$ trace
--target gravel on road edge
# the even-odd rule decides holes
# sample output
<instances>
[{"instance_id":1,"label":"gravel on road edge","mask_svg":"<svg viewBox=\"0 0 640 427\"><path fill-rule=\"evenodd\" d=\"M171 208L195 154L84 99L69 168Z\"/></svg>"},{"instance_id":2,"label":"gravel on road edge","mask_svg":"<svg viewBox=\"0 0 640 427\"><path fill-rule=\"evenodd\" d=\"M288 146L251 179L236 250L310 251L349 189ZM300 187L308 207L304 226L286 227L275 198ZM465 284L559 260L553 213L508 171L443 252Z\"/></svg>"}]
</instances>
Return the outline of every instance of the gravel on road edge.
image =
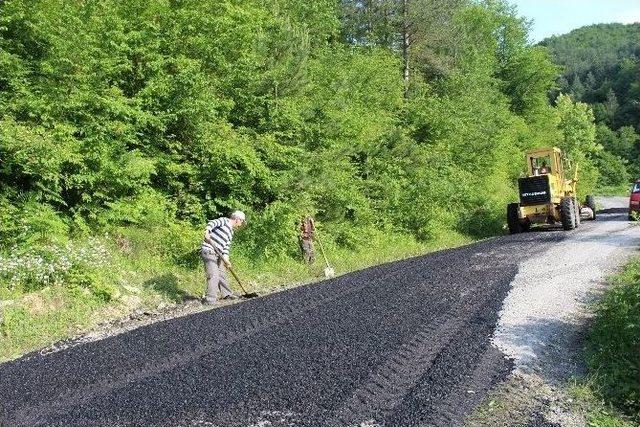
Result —
<instances>
[{"instance_id":1,"label":"gravel on road edge","mask_svg":"<svg viewBox=\"0 0 640 427\"><path fill-rule=\"evenodd\" d=\"M574 412L574 407L566 393L566 384L571 378L583 376L586 372L583 356L584 343L592 313L592 303L598 300L606 289L605 280L637 252L640 241L640 228L627 220L624 210L628 199L621 197L608 197L598 199L598 204L611 213L600 213L596 222L583 222L582 228L569 233L569 238L554 245L536 257L527 259L521 265L500 313L500 319L493 337L494 344L514 360L514 371L508 380L493 391L469 418L467 424L471 426L585 426L584 414Z\"/></svg>"}]
</instances>

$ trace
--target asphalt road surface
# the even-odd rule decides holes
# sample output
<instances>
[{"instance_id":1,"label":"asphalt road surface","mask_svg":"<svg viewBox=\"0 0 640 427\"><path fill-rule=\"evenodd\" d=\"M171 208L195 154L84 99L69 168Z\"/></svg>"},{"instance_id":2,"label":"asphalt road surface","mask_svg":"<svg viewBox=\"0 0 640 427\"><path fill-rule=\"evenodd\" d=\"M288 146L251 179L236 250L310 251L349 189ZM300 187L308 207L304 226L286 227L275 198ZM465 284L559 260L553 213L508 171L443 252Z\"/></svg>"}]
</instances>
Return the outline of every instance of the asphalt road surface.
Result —
<instances>
[{"instance_id":1,"label":"asphalt road surface","mask_svg":"<svg viewBox=\"0 0 640 427\"><path fill-rule=\"evenodd\" d=\"M599 226L585 221L580 229L568 233L558 230L499 237L468 246L375 267L326 281L230 306L160 323L44 356L37 353L0 365L0 386L1 426L256 426L456 426L494 384L507 377L514 364L491 344L499 312L521 261Z\"/></svg>"}]
</instances>

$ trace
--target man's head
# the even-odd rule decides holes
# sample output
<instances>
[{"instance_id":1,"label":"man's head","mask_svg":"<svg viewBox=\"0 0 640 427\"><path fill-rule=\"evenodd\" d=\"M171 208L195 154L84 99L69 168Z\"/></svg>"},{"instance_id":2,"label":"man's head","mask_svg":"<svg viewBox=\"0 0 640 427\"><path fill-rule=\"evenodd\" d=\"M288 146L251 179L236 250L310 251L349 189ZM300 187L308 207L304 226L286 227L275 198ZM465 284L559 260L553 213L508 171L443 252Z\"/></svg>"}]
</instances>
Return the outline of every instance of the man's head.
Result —
<instances>
[{"instance_id":1,"label":"man's head","mask_svg":"<svg viewBox=\"0 0 640 427\"><path fill-rule=\"evenodd\" d=\"M245 215L242 211L236 210L229 217L234 228L237 228L243 225L244 225L246 219Z\"/></svg>"}]
</instances>

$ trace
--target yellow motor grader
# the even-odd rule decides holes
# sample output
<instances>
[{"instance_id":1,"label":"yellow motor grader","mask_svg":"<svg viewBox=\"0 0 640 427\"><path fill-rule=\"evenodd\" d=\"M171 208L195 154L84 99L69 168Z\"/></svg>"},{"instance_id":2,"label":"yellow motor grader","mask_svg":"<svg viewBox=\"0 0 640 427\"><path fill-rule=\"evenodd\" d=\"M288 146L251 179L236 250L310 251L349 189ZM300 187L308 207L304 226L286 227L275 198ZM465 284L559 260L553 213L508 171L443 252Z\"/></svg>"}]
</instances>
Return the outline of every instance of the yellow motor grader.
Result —
<instances>
[{"instance_id":1,"label":"yellow motor grader","mask_svg":"<svg viewBox=\"0 0 640 427\"><path fill-rule=\"evenodd\" d=\"M576 193L577 173L577 166L573 178L568 180L565 175L564 160L560 149L554 147L533 150L526 153L527 171L526 176L519 178L518 182L520 202L509 204L507 208L507 223L510 234L528 231L533 224L550 224L561 223L564 230L572 230L579 226L582 218L595 220L596 214L595 201L593 196L587 196L585 204L581 205L578 201Z\"/></svg>"}]
</instances>

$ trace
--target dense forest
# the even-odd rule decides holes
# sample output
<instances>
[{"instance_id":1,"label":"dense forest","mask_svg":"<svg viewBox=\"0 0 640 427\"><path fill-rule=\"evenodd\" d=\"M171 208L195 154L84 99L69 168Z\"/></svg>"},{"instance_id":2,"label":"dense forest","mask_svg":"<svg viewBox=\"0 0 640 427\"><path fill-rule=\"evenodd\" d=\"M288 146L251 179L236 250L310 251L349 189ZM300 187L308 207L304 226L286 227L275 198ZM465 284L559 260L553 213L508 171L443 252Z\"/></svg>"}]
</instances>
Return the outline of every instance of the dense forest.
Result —
<instances>
[{"instance_id":1,"label":"dense forest","mask_svg":"<svg viewBox=\"0 0 640 427\"><path fill-rule=\"evenodd\" d=\"M153 225L181 219L197 224L237 207L248 210L257 234L271 233L251 242L257 254L270 254L289 233L289 219L304 211L316 212L322 221L335 223L335 236L349 243L355 228L388 226L405 229L426 240L438 229L449 227L472 233L492 233L502 225L505 202L512 197L513 179L521 172L521 151L535 145L560 144L582 156L592 151L590 111L561 97L555 110L548 106L546 95L558 73L543 47L529 47L524 24L505 3L452 1L343 1L339 7L330 0L305 5L293 1L203 2L199 1L61 2L13 0L2 3L0 96L2 241L6 245L21 244L38 232L48 237L121 224ZM585 126L582 135L570 127ZM568 120L569 114L585 120Z\"/></svg>"},{"instance_id":2,"label":"dense forest","mask_svg":"<svg viewBox=\"0 0 640 427\"><path fill-rule=\"evenodd\" d=\"M559 92L569 94L574 100L587 103L592 107L597 127L597 142L605 149L598 155L598 161L601 172L601 184L606 185L626 184L631 178L640 178L640 24L600 24L581 28L564 35L549 38L540 43L548 48L556 63L562 65L563 71L557 90L552 93L552 98Z\"/></svg>"},{"instance_id":3,"label":"dense forest","mask_svg":"<svg viewBox=\"0 0 640 427\"><path fill-rule=\"evenodd\" d=\"M437 0L316 1L274 0L161 0L99 1L5 0L0 5L0 300L48 289L48 310L14 304L0 324L0 332L16 342L58 332L41 329L77 322L71 312L90 300L94 303L76 318L95 317L95 306L109 300L132 301L142 289L163 292L175 300L201 291L202 282L197 253L205 221L239 208L247 211L248 225L235 238L231 257L264 282L266 266L284 262L278 280L289 280L298 256L296 222L302 214L314 214L325 243L339 263L355 253L359 266L367 253L464 237L474 238L503 232L506 203L516 200L515 182L524 168L523 151L538 146L559 145L581 170L580 192L591 192L598 180L596 131L592 109L564 94L548 100L560 73L545 47L528 44L527 24L505 1ZM612 131L617 142L623 129Z\"/></svg>"}]
</instances>

